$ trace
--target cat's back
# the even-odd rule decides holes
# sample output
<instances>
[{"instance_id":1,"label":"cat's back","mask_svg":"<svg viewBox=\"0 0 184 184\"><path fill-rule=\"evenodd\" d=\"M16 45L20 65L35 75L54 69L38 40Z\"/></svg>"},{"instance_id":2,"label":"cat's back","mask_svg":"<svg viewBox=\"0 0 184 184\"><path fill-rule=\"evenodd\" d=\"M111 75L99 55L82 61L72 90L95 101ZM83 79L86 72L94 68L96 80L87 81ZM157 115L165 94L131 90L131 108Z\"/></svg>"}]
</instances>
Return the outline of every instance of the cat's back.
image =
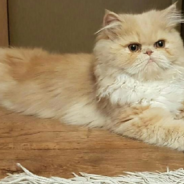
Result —
<instances>
[{"instance_id":1,"label":"cat's back","mask_svg":"<svg viewBox=\"0 0 184 184\"><path fill-rule=\"evenodd\" d=\"M60 91L60 96L66 96L65 94L69 92L74 93L79 96L82 94L89 94L93 93L95 81L93 73L93 66L94 60L93 55L87 54L55 54L49 53L40 49L21 49L14 48L10 49L0 49L0 95L5 94L12 97L11 93L13 92L18 95L25 92L28 97L28 93L32 94L33 92L39 94L44 90L44 93L51 94L51 91ZM24 89L26 89L26 93Z\"/></svg>"},{"instance_id":2,"label":"cat's back","mask_svg":"<svg viewBox=\"0 0 184 184\"><path fill-rule=\"evenodd\" d=\"M86 104L93 103L94 97L95 97L94 92L95 80L93 72L93 66L94 60L93 55L87 54L55 54L49 53L40 49L16 49L0 49L0 104L9 109L27 114L36 114L42 117L63 117L62 113L70 114L71 107L80 108L87 108ZM91 105L90 108L96 108Z\"/></svg>"},{"instance_id":3,"label":"cat's back","mask_svg":"<svg viewBox=\"0 0 184 184\"><path fill-rule=\"evenodd\" d=\"M38 75L40 73L50 74L53 73L60 73L60 75L67 76L71 75L72 76L76 74L85 74L89 73L93 66L93 60L94 62L93 55L91 54L55 54L49 53L41 49L29 49L13 48L9 48L7 49L0 49L0 62L2 66L1 71L3 67L4 69L2 70L9 70L10 74L14 79L19 80L26 80L26 79L34 77L34 75Z\"/></svg>"}]
</instances>

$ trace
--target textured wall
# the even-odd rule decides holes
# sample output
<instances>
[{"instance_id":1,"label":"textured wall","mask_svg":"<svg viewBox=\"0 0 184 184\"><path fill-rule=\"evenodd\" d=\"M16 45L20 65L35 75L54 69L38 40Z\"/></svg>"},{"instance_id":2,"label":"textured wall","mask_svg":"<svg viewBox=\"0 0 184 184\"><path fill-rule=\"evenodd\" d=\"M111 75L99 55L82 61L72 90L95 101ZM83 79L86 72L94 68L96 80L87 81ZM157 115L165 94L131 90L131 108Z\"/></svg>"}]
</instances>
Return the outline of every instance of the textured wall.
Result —
<instances>
[{"instance_id":1,"label":"textured wall","mask_svg":"<svg viewBox=\"0 0 184 184\"><path fill-rule=\"evenodd\" d=\"M0 0L0 47L3 47L8 46L8 26L7 22L8 24L7 19L7 0Z\"/></svg>"},{"instance_id":2,"label":"textured wall","mask_svg":"<svg viewBox=\"0 0 184 184\"><path fill-rule=\"evenodd\" d=\"M171 4L172 0L102 0L9 0L9 21L10 41L10 45L15 46L38 47L42 47L48 50L54 51L65 52L91 52L94 42L94 33L99 29L101 25L104 12L104 9L108 9L117 12L132 12L136 13L155 8L163 9Z\"/></svg>"}]
</instances>

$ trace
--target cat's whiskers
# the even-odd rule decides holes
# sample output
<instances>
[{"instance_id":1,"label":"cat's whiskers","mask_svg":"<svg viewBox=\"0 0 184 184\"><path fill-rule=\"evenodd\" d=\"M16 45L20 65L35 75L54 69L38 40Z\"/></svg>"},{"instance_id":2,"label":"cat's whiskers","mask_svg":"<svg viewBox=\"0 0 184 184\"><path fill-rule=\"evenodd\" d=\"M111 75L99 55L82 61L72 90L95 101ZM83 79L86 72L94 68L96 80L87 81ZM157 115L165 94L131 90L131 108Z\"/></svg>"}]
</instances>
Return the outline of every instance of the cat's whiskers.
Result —
<instances>
[{"instance_id":1,"label":"cat's whiskers","mask_svg":"<svg viewBox=\"0 0 184 184\"><path fill-rule=\"evenodd\" d=\"M143 60L139 58L138 58L136 63L132 66L129 68L134 71L133 72L133 73L137 73L144 70L146 67L148 59L147 58Z\"/></svg>"}]
</instances>

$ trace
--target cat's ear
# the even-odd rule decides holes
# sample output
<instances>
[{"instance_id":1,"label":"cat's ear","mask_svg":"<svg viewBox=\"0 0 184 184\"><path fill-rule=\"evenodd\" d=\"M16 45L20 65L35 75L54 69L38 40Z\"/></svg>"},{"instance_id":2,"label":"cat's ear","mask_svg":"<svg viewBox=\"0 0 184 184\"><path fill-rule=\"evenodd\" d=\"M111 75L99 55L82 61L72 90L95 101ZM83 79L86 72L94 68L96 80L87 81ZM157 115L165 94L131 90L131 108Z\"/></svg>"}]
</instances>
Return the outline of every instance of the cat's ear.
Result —
<instances>
[{"instance_id":1,"label":"cat's ear","mask_svg":"<svg viewBox=\"0 0 184 184\"><path fill-rule=\"evenodd\" d=\"M164 18L166 22L168 27L176 27L178 24L183 23L184 23L184 19L181 12L177 9L177 2L173 4L164 10L161 11L162 15Z\"/></svg>"},{"instance_id":2,"label":"cat's ear","mask_svg":"<svg viewBox=\"0 0 184 184\"><path fill-rule=\"evenodd\" d=\"M105 10L105 14L103 20L103 27L96 33L98 33L105 30L107 32L114 32L116 28L118 28L121 24L122 23L121 19L119 15L111 11L107 10Z\"/></svg>"},{"instance_id":3,"label":"cat's ear","mask_svg":"<svg viewBox=\"0 0 184 184\"><path fill-rule=\"evenodd\" d=\"M121 21L119 15L118 15L115 13L108 10L105 10L105 14L103 20L103 27L105 27L114 23L120 23Z\"/></svg>"}]
</instances>

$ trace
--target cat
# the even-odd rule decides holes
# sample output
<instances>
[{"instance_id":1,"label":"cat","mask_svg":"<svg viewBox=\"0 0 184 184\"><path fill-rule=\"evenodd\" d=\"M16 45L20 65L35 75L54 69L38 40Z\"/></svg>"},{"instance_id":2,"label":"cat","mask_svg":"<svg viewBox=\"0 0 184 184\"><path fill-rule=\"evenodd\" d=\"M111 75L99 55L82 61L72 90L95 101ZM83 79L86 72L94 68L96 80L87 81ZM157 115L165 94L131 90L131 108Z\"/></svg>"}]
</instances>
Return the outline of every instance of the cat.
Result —
<instances>
[{"instance_id":1,"label":"cat","mask_svg":"<svg viewBox=\"0 0 184 184\"><path fill-rule=\"evenodd\" d=\"M184 53L183 42L176 28L177 25L184 22L182 16L177 9L175 4L163 10L153 10L139 14L117 14L107 10L104 17L102 28L98 31L93 54L52 54L40 49L8 48L0 48L0 105L10 110L28 115L35 115L42 118L51 118L58 119L68 124L103 128L124 136L160 146L164 146L184 152Z\"/></svg>"}]
</instances>

